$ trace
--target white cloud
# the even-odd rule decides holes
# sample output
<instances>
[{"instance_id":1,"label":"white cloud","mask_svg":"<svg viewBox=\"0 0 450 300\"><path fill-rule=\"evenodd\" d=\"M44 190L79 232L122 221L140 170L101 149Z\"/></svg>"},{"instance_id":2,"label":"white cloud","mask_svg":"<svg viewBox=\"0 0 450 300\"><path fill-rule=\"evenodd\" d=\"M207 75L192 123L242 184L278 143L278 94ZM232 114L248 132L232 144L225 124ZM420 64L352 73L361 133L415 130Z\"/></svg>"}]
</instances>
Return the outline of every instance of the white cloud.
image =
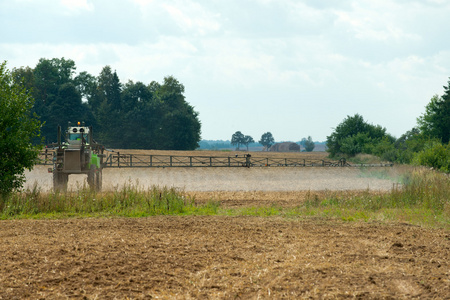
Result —
<instances>
[{"instance_id":1,"label":"white cloud","mask_svg":"<svg viewBox=\"0 0 450 300\"><path fill-rule=\"evenodd\" d=\"M190 5L179 5L179 3L171 4L163 4L164 9L167 11L175 23L185 32L193 31L198 34L203 35L216 31L220 29L220 25L216 19L218 16L211 13L207 11L200 5L195 3L191 3Z\"/></svg>"},{"instance_id":2,"label":"white cloud","mask_svg":"<svg viewBox=\"0 0 450 300\"><path fill-rule=\"evenodd\" d=\"M398 42L406 40L419 40L420 36L410 32L404 28L401 22L403 18L402 15L405 13L404 6L391 1L365 1L359 2L354 2L350 10L337 10L334 12L337 16L336 25L341 27L354 35L355 39L385 42Z\"/></svg>"},{"instance_id":3,"label":"white cloud","mask_svg":"<svg viewBox=\"0 0 450 300\"><path fill-rule=\"evenodd\" d=\"M285 0L224 1L138 0L121 1L99 0L73 0L33 1L0 1L0 18L5 26L0 27L0 57L8 61L8 67L35 66L40 58L64 57L75 61L78 70L97 75L105 65L110 65L124 83L129 79L148 83L153 80L161 81L164 76L173 75L185 85L188 99L200 113L204 138L229 138L235 129L258 137L264 131L273 131L277 139L294 140L310 135L321 140L347 115L360 113L371 122L387 127L388 131L398 136L415 125L415 118L419 116L432 95L442 93L442 88L450 74L450 44L445 38L450 26L447 21L450 8L449 1L430 0L426 1L386 0L333 1L323 0L307 1ZM278 124L263 120L285 120ZM241 111L249 112L243 117Z\"/></svg>"}]
</instances>

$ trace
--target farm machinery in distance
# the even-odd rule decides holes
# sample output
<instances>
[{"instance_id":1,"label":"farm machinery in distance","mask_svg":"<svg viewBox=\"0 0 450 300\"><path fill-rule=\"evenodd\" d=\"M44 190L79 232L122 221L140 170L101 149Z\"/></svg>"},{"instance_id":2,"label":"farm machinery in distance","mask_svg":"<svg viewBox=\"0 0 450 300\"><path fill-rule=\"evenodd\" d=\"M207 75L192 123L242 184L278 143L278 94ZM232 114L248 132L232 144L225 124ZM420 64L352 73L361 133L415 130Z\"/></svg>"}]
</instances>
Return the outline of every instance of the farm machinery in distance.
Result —
<instances>
[{"instance_id":1,"label":"farm machinery in distance","mask_svg":"<svg viewBox=\"0 0 450 300\"><path fill-rule=\"evenodd\" d=\"M61 126L58 126L57 143L46 146L54 149L53 156L53 168L49 168L48 171L53 174L53 186L55 191L57 190L66 191L69 177L70 174L87 174L87 180L89 187L97 191L101 191L102 183L103 158L106 156L103 154L104 146L96 143L93 138L92 126L88 127L83 123L78 122L76 126L69 125L65 133L65 141L61 142Z\"/></svg>"}]
</instances>

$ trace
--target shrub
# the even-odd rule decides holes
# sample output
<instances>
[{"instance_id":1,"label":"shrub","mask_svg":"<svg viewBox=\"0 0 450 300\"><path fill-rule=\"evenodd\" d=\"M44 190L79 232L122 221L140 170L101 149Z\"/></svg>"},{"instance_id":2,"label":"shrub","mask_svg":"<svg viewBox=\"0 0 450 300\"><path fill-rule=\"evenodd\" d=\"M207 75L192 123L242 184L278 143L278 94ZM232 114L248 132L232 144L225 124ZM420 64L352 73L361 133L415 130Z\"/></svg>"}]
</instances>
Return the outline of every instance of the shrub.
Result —
<instances>
[{"instance_id":1,"label":"shrub","mask_svg":"<svg viewBox=\"0 0 450 300\"><path fill-rule=\"evenodd\" d=\"M427 166L450 174L450 143L446 145L436 142L432 142L425 145L425 149L413 155L413 164Z\"/></svg>"}]
</instances>

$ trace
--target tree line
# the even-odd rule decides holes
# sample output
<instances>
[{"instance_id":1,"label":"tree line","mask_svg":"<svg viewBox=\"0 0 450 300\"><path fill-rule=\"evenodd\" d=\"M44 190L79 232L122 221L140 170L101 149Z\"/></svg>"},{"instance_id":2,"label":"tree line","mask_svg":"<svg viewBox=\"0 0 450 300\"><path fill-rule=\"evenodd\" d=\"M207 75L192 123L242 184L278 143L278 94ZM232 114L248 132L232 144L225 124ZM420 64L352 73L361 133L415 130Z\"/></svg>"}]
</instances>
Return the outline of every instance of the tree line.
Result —
<instances>
[{"instance_id":1,"label":"tree line","mask_svg":"<svg viewBox=\"0 0 450 300\"><path fill-rule=\"evenodd\" d=\"M85 72L75 75L76 67L75 63L72 59L57 58L49 59L41 58L34 68L26 67L14 68L11 73L14 83L24 86L34 99L32 110L40 119L42 123L41 134L45 143L55 142L57 125L64 127L70 122L84 121L88 125L92 125L96 141L112 148L175 150L193 150L197 148L200 140L201 125L196 111L186 100L184 94L185 88L179 81L172 76L165 77L162 83L153 81L148 84L130 81L121 83L117 74L110 66L105 66L97 77Z\"/></svg>"},{"instance_id":2,"label":"tree line","mask_svg":"<svg viewBox=\"0 0 450 300\"><path fill-rule=\"evenodd\" d=\"M448 85L443 87L445 93L441 96L435 94L425 108L425 112L417 118L417 126L408 131L398 138L396 138L386 132L386 128L379 125L368 124L361 115L348 116L338 125L327 139L327 150L332 158L345 157L350 158L360 153L372 154L381 158L387 161L428 166L438 169L445 172L450 172L450 81L448 81Z\"/></svg>"},{"instance_id":3,"label":"tree line","mask_svg":"<svg viewBox=\"0 0 450 300\"><path fill-rule=\"evenodd\" d=\"M247 150L250 144L255 143L255 141L252 137L248 135L244 135L241 131L236 131L231 138L231 145L237 146L236 150L240 150L240 145L246 146ZM266 132L262 134L262 135L258 143L265 147L263 148L268 151L271 146L275 144L275 140L271 132ZM303 138L298 144L302 145L306 152L311 152L315 148L315 144L313 141L311 136L308 136L308 138Z\"/></svg>"}]
</instances>

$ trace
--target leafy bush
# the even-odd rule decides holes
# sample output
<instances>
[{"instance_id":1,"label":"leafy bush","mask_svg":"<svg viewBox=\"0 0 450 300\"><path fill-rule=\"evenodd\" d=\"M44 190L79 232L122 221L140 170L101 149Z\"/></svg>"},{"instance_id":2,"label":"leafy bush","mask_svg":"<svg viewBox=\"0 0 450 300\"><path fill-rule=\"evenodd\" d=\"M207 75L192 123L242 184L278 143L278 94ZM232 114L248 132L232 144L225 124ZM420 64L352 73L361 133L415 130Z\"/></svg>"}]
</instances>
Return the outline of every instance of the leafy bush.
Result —
<instances>
[{"instance_id":1,"label":"leafy bush","mask_svg":"<svg viewBox=\"0 0 450 300\"><path fill-rule=\"evenodd\" d=\"M2 157L0 161L0 203L13 191L22 187L25 178L24 173L25 169L31 169L34 165L39 152L40 146L32 146L32 139L39 136L41 124L37 116L32 114L31 111L34 104L34 100L24 87L18 84L14 84L13 79L4 62L0 64L0 153L2 153Z\"/></svg>"},{"instance_id":2,"label":"leafy bush","mask_svg":"<svg viewBox=\"0 0 450 300\"><path fill-rule=\"evenodd\" d=\"M357 114L352 117L348 116L339 124L331 135L327 137L327 147L331 157L342 155L353 156L359 153L365 153L372 154L372 149L384 139L392 143L396 140L386 133L386 129L378 125L369 124L365 122L362 116Z\"/></svg>"},{"instance_id":3,"label":"leafy bush","mask_svg":"<svg viewBox=\"0 0 450 300\"><path fill-rule=\"evenodd\" d=\"M450 143L446 145L436 142L432 142L425 145L425 149L415 154L414 153L413 162L416 165L421 165L431 167L438 170L448 173L450 173Z\"/></svg>"}]
</instances>

